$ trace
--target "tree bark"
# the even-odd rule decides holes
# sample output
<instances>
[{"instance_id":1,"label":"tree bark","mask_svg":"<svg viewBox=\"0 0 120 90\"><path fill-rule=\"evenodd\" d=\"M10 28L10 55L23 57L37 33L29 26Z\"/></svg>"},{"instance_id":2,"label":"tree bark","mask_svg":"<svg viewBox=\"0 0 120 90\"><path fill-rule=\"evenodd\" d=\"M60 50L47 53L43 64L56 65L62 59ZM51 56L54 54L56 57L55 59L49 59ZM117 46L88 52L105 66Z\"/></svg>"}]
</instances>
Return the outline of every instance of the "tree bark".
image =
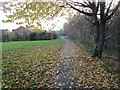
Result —
<instances>
[{"instance_id":1,"label":"tree bark","mask_svg":"<svg viewBox=\"0 0 120 90\"><path fill-rule=\"evenodd\" d=\"M105 39L105 30L106 32L105 27L106 26L105 22L100 22L99 28L100 26L99 30L100 28L100 33L101 33L99 38L98 49L98 57L101 58L103 50Z\"/></svg>"},{"instance_id":2,"label":"tree bark","mask_svg":"<svg viewBox=\"0 0 120 90\"><path fill-rule=\"evenodd\" d=\"M94 52L92 57L97 57L98 55L98 50L99 38L100 34L99 29L99 22L95 14L94 18L94 22L95 20L94 25L94 29L95 35L94 39L95 41Z\"/></svg>"}]
</instances>

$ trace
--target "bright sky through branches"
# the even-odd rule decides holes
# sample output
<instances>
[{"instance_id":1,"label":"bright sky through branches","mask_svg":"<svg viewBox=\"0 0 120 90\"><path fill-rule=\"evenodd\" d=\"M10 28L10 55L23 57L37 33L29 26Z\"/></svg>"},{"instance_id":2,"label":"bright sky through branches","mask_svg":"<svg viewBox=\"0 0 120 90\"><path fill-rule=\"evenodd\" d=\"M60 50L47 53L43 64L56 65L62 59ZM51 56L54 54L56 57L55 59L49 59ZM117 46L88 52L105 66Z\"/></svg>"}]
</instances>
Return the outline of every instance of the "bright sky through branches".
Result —
<instances>
[{"instance_id":1,"label":"bright sky through branches","mask_svg":"<svg viewBox=\"0 0 120 90\"><path fill-rule=\"evenodd\" d=\"M52 30L59 30L63 28L63 25L67 20L66 20L66 17L69 17L68 13L67 15L64 16L57 16L57 17L50 21L47 21L46 22L43 19L41 25L43 27L44 30L49 30L49 29L52 29ZM0 11L1 14L1 17L0 17L0 24L1 26L0 26L0 29L9 29L10 30L18 28L19 26L26 26L26 24L22 24L22 25L16 25L16 22L13 23L4 23L2 22L3 20L7 20L7 17L5 15L9 15L10 13L4 13L4 12ZM1 3L5 1L10 1L10 0L5 0L1 2L0 0ZM11 1L14 1L14 0L11 0ZM54 28L53 28L54 25ZM19 0L18 0L19 1ZM13 3L13 2L12 2ZM66 10L66 9L65 10ZM68 15L68 16L67 16ZM23 20L24 20L24 19Z\"/></svg>"},{"instance_id":2,"label":"bright sky through branches","mask_svg":"<svg viewBox=\"0 0 120 90\"><path fill-rule=\"evenodd\" d=\"M44 29L48 30L51 29L52 29L52 24L55 24L56 25L53 30L59 30L63 28L63 24L67 21L64 17L58 17L54 19L54 20L46 22L43 21L42 24L43 27L46 27ZM18 27L22 25L17 25L15 22L11 23L4 23L1 21L6 19L5 12L4 14L1 10L0 12L1 13L0 22L0 29L9 29L10 30L18 28ZM24 23L22 26L26 26Z\"/></svg>"},{"instance_id":3,"label":"bright sky through branches","mask_svg":"<svg viewBox=\"0 0 120 90\"><path fill-rule=\"evenodd\" d=\"M44 29L48 30L52 28L52 25L56 25L55 26L54 30L60 30L63 26L63 25L67 20L66 21L65 17L56 17L54 20L45 22L43 20L42 25L43 28L44 26ZM14 21L14 23L3 23L2 20L6 19L5 13L4 13L1 11L0 10L1 15L0 20L0 29L9 29L10 30L18 28L20 26L21 26L21 25L20 25L16 25ZM28 1L30 2L35 1L33 2L40 1L38 2L43 1L83 1L81 0L4 0L0 1L1 2L14 1ZM115 3L116 3L120 0L113 0L114 2ZM108 2L112 0L107 0ZM22 25L22 26L25 26L25 24ZM68 17L68 15L65 16ZM102 1L104 0L100 0Z\"/></svg>"}]
</instances>

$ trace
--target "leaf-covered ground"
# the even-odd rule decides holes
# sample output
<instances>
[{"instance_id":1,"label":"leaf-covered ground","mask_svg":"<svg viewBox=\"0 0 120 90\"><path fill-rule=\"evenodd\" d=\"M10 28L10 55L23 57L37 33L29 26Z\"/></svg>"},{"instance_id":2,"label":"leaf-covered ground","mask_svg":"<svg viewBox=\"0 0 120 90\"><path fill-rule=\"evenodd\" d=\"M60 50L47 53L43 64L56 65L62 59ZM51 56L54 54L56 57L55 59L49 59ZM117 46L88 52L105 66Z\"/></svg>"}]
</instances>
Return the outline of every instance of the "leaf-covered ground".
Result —
<instances>
[{"instance_id":1,"label":"leaf-covered ground","mask_svg":"<svg viewBox=\"0 0 120 90\"><path fill-rule=\"evenodd\" d=\"M107 72L104 66L104 63L102 59L105 59L105 54L104 57L101 59L95 59L91 58L91 56L79 47L76 45L71 43L70 40L66 39L66 43L64 49L63 47L63 51L60 56L61 56L59 62L57 64L57 71L58 69L56 76L56 80L55 84L56 88L63 89L61 88L65 88L82 89L87 88L102 89L100 88L109 89L113 88L117 89L119 88L118 85L118 75L114 73Z\"/></svg>"},{"instance_id":2,"label":"leaf-covered ground","mask_svg":"<svg viewBox=\"0 0 120 90\"><path fill-rule=\"evenodd\" d=\"M107 89L114 88L118 89L119 88L118 85L118 75L116 73L108 72L105 70L103 59L106 59L105 58L104 56L102 59L94 58L96 59L91 58L91 56L83 50L77 46L75 44L74 48L75 46L74 51L75 51L74 55L76 56L76 59L73 59L74 63L74 69L75 75L74 73L75 78L78 78L79 79L78 83L78 87L79 86L82 88L95 88L97 89L102 88L106 89L105 88ZM109 57L108 59L110 59Z\"/></svg>"},{"instance_id":3,"label":"leaf-covered ground","mask_svg":"<svg viewBox=\"0 0 120 90\"><path fill-rule=\"evenodd\" d=\"M61 50L61 48L64 44L64 40L60 39L59 40L45 41L22 42L7 43L3 43L3 73L2 82L3 88L13 88L11 89L19 88L23 89L29 88L33 89L38 88L74 88L78 89L89 88L93 88L97 89L102 88L114 88L118 89L118 76L117 74L106 71L105 66L104 68L105 61L104 63L105 55L102 60L97 58L95 59L91 58L91 56L79 47L71 42L70 40L66 39L67 40L65 45ZM18 46L15 45L18 44Z\"/></svg>"},{"instance_id":4,"label":"leaf-covered ground","mask_svg":"<svg viewBox=\"0 0 120 90\"><path fill-rule=\"evenodd\" d=\"M23 89L32 88L30 89L37 88L47 88L51 87L53 83L55 78L54 78L56 71L55 72L56 61L58 58L58 53L60 52L60 48L64 45L64 40L60 40L61 39L57 40L52 40L47 42L45 41L35 41L22 43L18 42L19 44L23 44L22 45L16 46L15 42L3 43L7 46L3 46L3 62L2 83L2 88L9 88L14 89L16 88L21 89L19 88ZM12 47L9 45L12 44L15 46L11 46L13 47L13 51L10 47ZM27 46L25 49L25 45L27 44ZM36 49L34 46L34 45L36 45ZM33 48L32 46L33 45Z\"/></svg>"}]
</instances>

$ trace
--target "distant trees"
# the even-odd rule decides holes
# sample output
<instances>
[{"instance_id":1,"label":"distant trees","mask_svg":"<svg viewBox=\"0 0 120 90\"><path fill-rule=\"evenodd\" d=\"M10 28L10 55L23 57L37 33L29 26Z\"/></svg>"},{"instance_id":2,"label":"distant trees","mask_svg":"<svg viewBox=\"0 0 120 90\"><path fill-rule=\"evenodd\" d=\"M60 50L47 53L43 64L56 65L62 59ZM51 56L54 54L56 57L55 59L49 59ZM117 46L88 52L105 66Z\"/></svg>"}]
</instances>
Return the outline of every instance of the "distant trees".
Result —
<instances>
[{"instance_id":1,"label":"distant trees","mask_svg":"<svg viewBox=\"0 0 120 90\"><path fill-rule=\"evenodd\" d=\"M39 34L36 32L34 32L30 34L30 40L33 40L31 41L35 40L39 40Z\"/></svg>"},{"instance_id":2,"label":"distant trees","mask_svg":"<svg viewBox=\"0 0 120 90\"><path fill-rule=\"evenodd\" d=\"M10 32L12 33L8 33L2 36L2 40L3 42L16 41L28 41L41 40L48 40L57 39L58 37L58 35L54 32L50 32L52 33L48 32L44 31L45 32L33 32L28 35L26 34L28 33L21 33L23 34L15 33Z\"/></svg>"},{"instance_id":3,"label":"distant trees","mask_svg":"<svg viewBox=\"0 0 120 90\"><path fill-rule=\"evenodd\" d=\"M5 42L13 41L14 37L15 37L13 33L5 33L7 34L3 34L2 37L2 41Z\"/></svg>"},{"instance_id":4,"label":"distant trees","mask_svg":"<svg viewBox=\"0 0 120 90\"><path fill-rule=\"evenodd\" d=\"M91 30L92 24L84 18L86 18L86 16L84 15L76 15L72 18L71 18L69 22L64 24L64 29L67 35L71 37L73 39L77 41L77 40L81 40L79 41L84 42L88 39L92 38L91 34Z\"/></svg>"},{"instance_id":5,"label":"distant trees","mask_svg":"<svg viewBox=\"0 0 120 90\"><path fill-rule=\"evenodd\" d=\"M92 24L87 20L85 15L81 15L80 14L76 15L72 18L68 21L70 22L65 23L64 26L65 33L69 36L69 38L73 39L76 43L81 43L85 45L86 46L94 47L94 37L93 24Z\"/></svg>"},{"instance_id":6,"label":"distant trees","mask_svg":"<svg viewBox=\"0 0 120 90\"><path fill-rule=\"evenodd\" d=\"M58 37L56 33L52 33L48 32L44 31L46 32L34 32L30 34L30 40L33 40L31 41L36 40L48 40L57 39Z\"/></svg>"}]
</instances>

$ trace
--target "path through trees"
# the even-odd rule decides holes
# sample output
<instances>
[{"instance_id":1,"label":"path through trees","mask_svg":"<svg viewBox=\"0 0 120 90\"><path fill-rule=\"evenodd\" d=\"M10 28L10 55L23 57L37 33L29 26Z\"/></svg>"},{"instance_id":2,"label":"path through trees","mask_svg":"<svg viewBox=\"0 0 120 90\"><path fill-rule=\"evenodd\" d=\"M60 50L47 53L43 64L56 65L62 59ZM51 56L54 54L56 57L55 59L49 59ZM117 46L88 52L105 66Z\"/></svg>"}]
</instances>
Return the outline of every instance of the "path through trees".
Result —
<instances>
[{"instance_id":1,"label":"path through trees","mask_svg":"<svg viewBox=\"0 0 120 90\"><path fill-rule=\"evenodd\" d=\"M104 68L104 63L99 59L94 59L90 57L90 55L85 52L76 45L69 40L70 39L65 39L66 42L62 52L60 56L60 59L58 60L57 69L55 85L55 88L61 88L59 89L68 88L80 89L85 88L97 88L95 89L102 88L118 88L117 77L118 76L114 74L114 76L111 72L107 72Z\"/></svg>"}]
</instances>

